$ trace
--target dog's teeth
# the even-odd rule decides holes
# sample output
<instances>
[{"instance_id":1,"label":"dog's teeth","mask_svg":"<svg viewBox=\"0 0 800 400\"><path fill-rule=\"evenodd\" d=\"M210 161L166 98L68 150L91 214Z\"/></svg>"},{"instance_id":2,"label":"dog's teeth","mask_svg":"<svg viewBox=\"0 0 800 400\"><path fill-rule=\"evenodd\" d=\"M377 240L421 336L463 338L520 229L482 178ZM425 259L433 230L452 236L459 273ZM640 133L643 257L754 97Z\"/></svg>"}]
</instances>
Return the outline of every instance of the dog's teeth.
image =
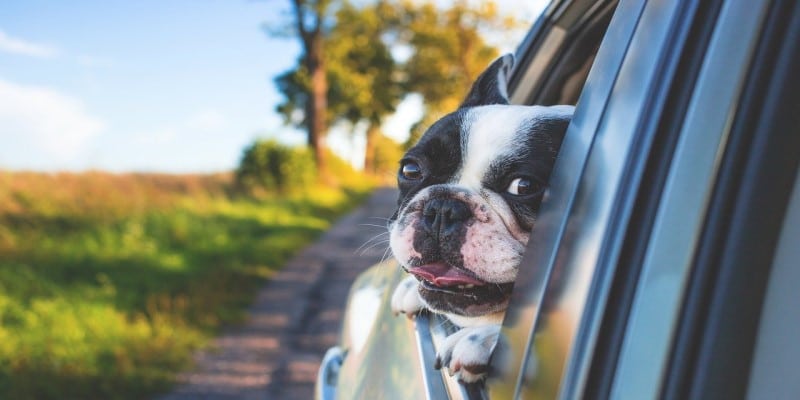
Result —
<instances>
[{"instance_id":1,"label":"dog's teeth","mask_svg":"<svg viewBox=\"0 0 800 400\"><path fill-rule=\"evenodd\" d=\"M468 289L470 289L474 287L476 285L472 284L467 284L465 287Z\"/></svg>"},{"instance_id":2,"label":"dog's teeth","mask_svg":"<svg viewBox=\"0 0 800 400\"><path fill-rule=\"evenodd\" d=\"M463 285L458 285L458 288L461 289L465 289L465 286Z\"/></svg>"}]
</instances>

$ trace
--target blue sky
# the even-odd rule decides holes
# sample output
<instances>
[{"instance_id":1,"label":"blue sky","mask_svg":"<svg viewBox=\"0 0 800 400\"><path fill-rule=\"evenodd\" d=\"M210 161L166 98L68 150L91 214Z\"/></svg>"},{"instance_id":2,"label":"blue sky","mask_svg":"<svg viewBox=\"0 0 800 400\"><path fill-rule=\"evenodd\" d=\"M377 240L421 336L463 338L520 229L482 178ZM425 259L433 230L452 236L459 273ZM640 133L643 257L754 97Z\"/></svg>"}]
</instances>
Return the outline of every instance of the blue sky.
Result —
<instances>
[{"instance_id":1,"label":"blue sky","mask_svg":"<svg viewBox=\"0 0 800 400\"><path fill-rule=\"evenodd\" d=\"M234 169L243 148L255 138L275 136L288 143L302 143L302 134L282 126L282 119L273 111L280 98L271 79L294 65L300 48L294 40L266 36L261 26L266 22L281 24L286 21L288 1L210 0L69 1L47 0L4 0L0 6L0 169L21 169L46 171L99 169L115 171L211 172ZM386 129L400 139L406 126L419 111L411 100ZM361 144L334 133L331 144L342 153ZM530 15L538 6L519 0L506 2L505 7L521 7Z\"/></svg>"}]
</instances>

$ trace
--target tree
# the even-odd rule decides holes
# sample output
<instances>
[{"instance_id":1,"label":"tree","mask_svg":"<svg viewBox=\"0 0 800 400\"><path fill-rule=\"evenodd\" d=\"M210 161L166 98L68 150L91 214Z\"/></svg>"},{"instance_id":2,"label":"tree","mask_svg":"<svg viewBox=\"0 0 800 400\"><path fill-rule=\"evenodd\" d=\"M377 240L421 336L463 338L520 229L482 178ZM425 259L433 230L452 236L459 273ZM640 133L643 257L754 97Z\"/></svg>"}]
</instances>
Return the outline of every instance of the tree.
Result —
<instances>
[{"instance_id":1,"label":"tree","mask_svg":"<svg viewBox=\"0 0 800 400\"><path fill-rule=\"evenodd\" d=\"M365 156L365 170L374 172L375 144L384 118L393 112L404 94L398 78L397 65L392 57L389 47L381 38L390 28L390 23L385 17L390 9L385 2L373 3L358 7L347 1L336 5L337 9L328 27L324 30L322 54L326 87L326 125L335 121L347 121L353 126L362 121L366 123L367 150ZM279 89L285 96L285 101L276 108L292 124L309 128L313 115L308 112L315 95L312 77L306 64L300 61L297 67L278 76L275 81Z\"/></svg>"},{"instance_id":2,"label":"tree","mask_svg":"<svg viewBox=\"0 0 800 400\"><path fill-rule=\"evenodd\" d=\"M329 109L333 118L347 121L354 125L362 121L366 123L366 147L364 163L364 170L371 173L376 173L376 155L381 126L385 117L395 111L397 105L404 95L397 70L398 66L393 58L389 47L382 38L393 26L390 20L386 18L387 4L382 2L357 7L346 1L336 13L336 25L332 28L326 48L326 57L331 61L329 65Z\"/></svg>"},{"instance_id":3,"label":"tree","mask_svg":"<svg viewBox=\"0 0 800 400\"><path fill-rule=\"evenodd\" d=\"M312 150L317 167L324 180L328 178L326 159L324 148L324 139L327 129L327 98L328 86L324 48L326 32L331 4L331 0L291 0L294 14L294 26L301 43L302 51L299 62L299 68L283 74L276 79L279 88L287 97L286 102L278 106L278 110L285 112L301 107L304 115L302 120L307 132L307 143Z\"/></svg>"},{"instance_id":4,"label":"tree","mask_svg":"<svg viewBox=\"0 0 800 400\"><path fill-rule=\"evenodd\" d=\"M438 9L433 2L419 4L409 1L400 3L402 10L396 14L401 16L404 29L403 40L414 50L404 67L406 79L405 91L422 94L426 110L421 121L414 125L407 146L413 144L425 128L443 115L456 109L479 74L499 55L498 50L484 39L483 32L498 31L509 29L518 23L511 17L505 17L499 14L495 3L491 1L472 6L463 0L459 0L446 9Z\"/></svg>"},{"instance_id":5,"label":"tree","mask_svg":"<svg viewBox=\"0 0 800 400\"><path fill-rule=\"evenodd\" d=\"M455 109L475 78L499 53L482 38L482 30L508 26L498 15L494 2L471 7L466 1L458 1L448 8L439 9L433 3L397 2L380 1L357 6L347 1L332 6L330 2L308 4L300 0L295 0L296 20L307 22L296 25L303 41L305 53L301 56L297 67L277 77L275 81L286 99L278 108L289 123L306 128L311 146L320 166L324 169L322 146L325 132L330 121L348 121L354 126L361 122L366 124L367 148L365 156L365 170L375 172L376 145L381 126L386 116L394 112L398 103L409 92L420 93L425 99L426 113L412 132L412 137L444 113ZM411 57L402 64L392 57L392 46L404 46L411 49ZM312 58L323 61L316 64L309 62ZM332 16L324 17L335 8ZM312 73L312 63L317 67ZM322 92L324 99L318 99Z\"/></svg>"}]
</instances>

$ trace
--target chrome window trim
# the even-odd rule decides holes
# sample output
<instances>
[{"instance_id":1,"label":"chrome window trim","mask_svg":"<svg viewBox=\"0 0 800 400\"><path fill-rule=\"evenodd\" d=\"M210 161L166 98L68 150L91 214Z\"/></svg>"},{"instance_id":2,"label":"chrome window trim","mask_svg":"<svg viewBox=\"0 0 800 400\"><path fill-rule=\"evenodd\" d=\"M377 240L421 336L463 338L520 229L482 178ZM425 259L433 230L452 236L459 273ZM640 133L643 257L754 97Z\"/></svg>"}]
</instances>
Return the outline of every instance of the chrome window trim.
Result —
<instances>
[{"instance_id":1,"label":"chrome window trim","mask_svg":"<svg viewBox=\"0 0 800 400\"><path fill-rule=\"evenodd\" d=\"M724 2L718 18L718 23L712 36L693 96L686 114L651 236L650 242L638 281L611 392L611 398L657 398L662 390L661 383L668 362L670 349L687 279L705 214L706 205L714 185L714 179L749 63L766 9L766 1L753 2Z\"/></svg>"},{"instance_id":2,"label":"chrome window trim","mask_svg":"<svg viewBox=\"0 0 800 400\"><path fill-rule=\"evenodd\" d=\"M433 368L437 353L435 348L430 325L431 315L427 312L422 312L414 317L416 345L418 355L423 372L422 376L426 390L426 400L446 399L449 398L447 389L445 385L441 371Z\"/></svg>"},{"instance_id":3,"label":"chrome window trim","mask_svg":"<svg viewBox=\"0 0 800 400\"><path fill-rule=\"evenodd\" d=\"M443 369L438 371L449 395L448 399L457 400L462 399L481 400L486 398L481 384L470 385L466 385L460 382L456 375L451 376ZM435 348L440 348L448 336L459 330L459 328L444 316L439 314L431 313L428 322L430 334ZM433 370L433 364L429 367Z\"/></svg>"}]
</instances>

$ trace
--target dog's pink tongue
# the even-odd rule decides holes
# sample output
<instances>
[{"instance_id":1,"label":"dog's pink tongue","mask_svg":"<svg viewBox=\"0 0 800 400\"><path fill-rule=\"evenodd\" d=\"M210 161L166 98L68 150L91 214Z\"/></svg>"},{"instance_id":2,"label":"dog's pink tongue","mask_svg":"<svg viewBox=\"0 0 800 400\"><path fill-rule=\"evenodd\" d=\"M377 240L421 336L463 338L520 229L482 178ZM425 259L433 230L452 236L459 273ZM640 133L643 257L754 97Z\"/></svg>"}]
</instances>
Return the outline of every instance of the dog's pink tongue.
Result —
<instances>
[{"instance_id":1,"label":"dog's pink tongue","mask_svg":"<svg viewBox=\"0 0 800 400\"><path fill-rule=\"evenodd\" d=\"M482 282L472 277L467 275L456 268L451 267L444 263L438 262L410 268L409 273L431 282L438 286L466 285L467 284L482 285Z\"/></svg>"}]
</instances>

